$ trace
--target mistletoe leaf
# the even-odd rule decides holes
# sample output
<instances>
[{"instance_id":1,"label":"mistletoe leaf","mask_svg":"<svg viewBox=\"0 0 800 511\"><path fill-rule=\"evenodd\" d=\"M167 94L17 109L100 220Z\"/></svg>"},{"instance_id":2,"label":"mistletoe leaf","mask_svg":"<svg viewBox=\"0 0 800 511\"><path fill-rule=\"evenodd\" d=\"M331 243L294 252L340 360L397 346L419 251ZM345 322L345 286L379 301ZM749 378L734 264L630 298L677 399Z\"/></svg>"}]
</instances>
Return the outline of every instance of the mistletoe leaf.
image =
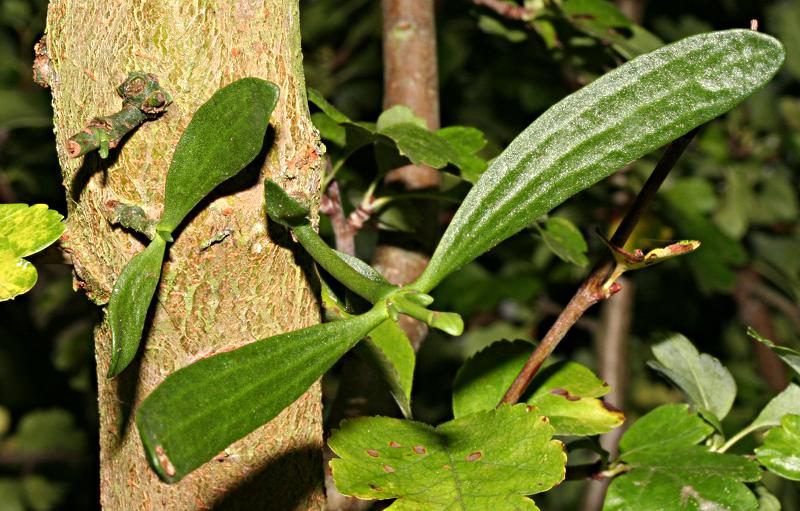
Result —
<instances>
[{"instance_id":1,"label":"mistletoe leaf","mask_svg":"<svg viewBox=\"0 0 800 511\"><path fill-rule=\"evenodd\" d=\"M788 479L800 481L800 415L791 414L784 416L781 420L781 427L769 430L765 436L763 445L754 450L759 462L772 472Z\"/></svg>"},{"instance_id":2,"label":"mistletoe leaf","mask_svg":"<svg viewBox=\"0 0 800 511\"><path fill-rule=\"evenodd\" d=\"M783 63L784 50L778 41L767 35L748 30L730 30L692 36L627 62L554 105L525 130L495 159L466 197L448 227L423 274L411 287L427 293L449 274L527 226L571 196L588 187L630 162L683 135L734 107L769 81Z\"/></svg>"},{"instance_id":3,"label":"mistletoe leaf","mask_svg":"<svg viewBox=\"0 0 800 511\"><path fill-rule=\"evenodd\" d=\"M112 331L112 354L107 376L111 378L121 373L134 358L138 350L148 311L159 282L167 243L160 235L156 235L147 248L131 259L116 280L109 303L108 310L109 323Z\"/></svg>"},{"instance_id":4,"label":"mistletoe leaf","mask_svg":"<svg viewBox=\"0 0 800 511\"><path fill-rule=\"evenodd\" d=\"M525 405L505 406L495 410L483 411L453 420L435 428L422 423L382 417L371 417L345 421L329 440L329 445L341 459L332 460L331 465L338 490L345 494L370 499L398 498L390 509L423 509L431 511L453 509L454 504L464 510L503 510L538 509L526 495L544 492L564 479L566 458L561 442L552 440L553 430L544 418L528 411Z\"/></svg>"},{"instance_id":5,"label":"mistletoe leaf","mask_svg":"<svg viewBox=\"0 0 800 511\"><path fill-rule=\"evenodd\" d=\"M322 324L252 342L246 346L202 359L169 375L144 401L137 410L136 423L147 455L153 468L164 481L173 484L209 460L232 443L272 419L301 395L350 348L388 317L385 303L380 303L367 313L345 320Z\"/></svg>"},{"instance_id":6,"label":"mistletoe leaf","mask_svg":"<svg viewBox=\"0 0 800 511\"><path fill-rule=\"evenodd\" d=\"M166 181L164 212L156 230L172 233L195 206L220 184L238 173L256 157L261 150L271 114L277 104L279 89L275 84L256 78L242 78L216 91L213 96L196 111L175 148Z\"/></svg>"},{"instance_id":7,"label":"mistletoe leaf","mask_svg":"<svg viewBox=\"0 0 800 511\"><path fill-rule=\"evenodd\" d=\"M0 301L11 299L30 290L38 279L35 267L23 258L42 250L56 241L64 231L63 216L43 204L28 206L24 204L0 204Z\"/></svg>"},{"instance_id":8,"label":"mistletoe leaf","mask_svg":"<svg viewBox=\"0 0 800 511\"><path fill-rule=\"evenodd\" d=\"M684 392L690 404L711 413L719 420L725 419L732 406L737 392L735 381L730 373L717 358L705 353L701 354L687 338L680 334L671 334L668 338L653 346L652 350L658 362L648 362L649 366L668 378Z\"/></svg>"}]
</instances>

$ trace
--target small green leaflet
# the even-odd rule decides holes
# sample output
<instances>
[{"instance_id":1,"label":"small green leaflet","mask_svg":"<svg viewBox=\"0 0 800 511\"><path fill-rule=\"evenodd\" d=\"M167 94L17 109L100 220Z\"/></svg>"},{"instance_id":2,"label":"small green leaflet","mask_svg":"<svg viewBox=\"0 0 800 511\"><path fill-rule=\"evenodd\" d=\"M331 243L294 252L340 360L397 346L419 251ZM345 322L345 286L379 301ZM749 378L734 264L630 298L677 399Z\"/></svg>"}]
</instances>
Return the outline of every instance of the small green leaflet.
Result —
<instances>
[{"instance_id":1,"label":"small green leaflet","mask_svg":"<svg viewBox=\"0 0 800 511\"><path fill-rule=\"evenodd\" d=\"M258 78L242 78L220 89L196 111L174 151L166 182L164 211L157 229L171 233L200 201L220 184L238 173L256 157L261 150L270 117L277 103L279 90L275 84Z\"/></svg>"},{"instance_id":2,"label":"small green leaflet","mask_svg":"<svg viewBox=\"0 0 800 511\"><path fill-rule=\"evenodd\" d=\"M353 121L324 99L319 92L309 88L308 93L309 101L321 109L325 117L315 116L315 125L320 131L321 136L344 148L342 158L347 158L360 148L370 144L376 144L376 149L390 149L395 155L399 154L412 163L426 165L439 170L451 164L460 170L463 178L473 183L488 165L477 153L486 144L483 135L478 129L459 126L445 128L432 132L428 130L425 121L417 116L406 106L398 105L388 109L382 113L375 124ZM336 125L343 127L344 131L335 128Z\"/></svg>"},{"instance_id":3,"label":"small green leaflet","mask_svg":"<svg viewBox=\"0 0 800 511\"><path fill-rule=\"evenodd\" d=\"M169 375L144 401L137 410L136 423L147 455L153 468L165 482L176 482L209 460L232 443L272 419L293 402L343 355L361 339L388 317L385 303L380 303L367 313L345 320L322 324L256 341L237 349L202 359Z\"/></svg>"},{"instance_id":4,"label":"small green leaflet","mask_svg":"<svg viewBox=\"0 0 800 511\"><path fill-rule=\"evenodd\" d=\"M624 463L628 471L614 479L609 488L604 505L603 511L621 511L625 510L650 511L689 509L712 509L746 511L758 509L757 497L742 483L759 481L761 474L758 464L741 456L709 452L707 448L696 444L704 440L713 430L697 415L689 412L688 404L663 405L641 418L621 438L619 462Z\"/></svg>"},{"instance_id":5,"label":"small green leaflet","mask_svg":"<svg viewBox=\"0 0 800 511\"><path fill-rule=\"evenodd\" d=\"M791 414L784 416L781 420L781 427L769 430L765 436L763 445L755 449L755 453L760 463L772 472L788 479L800 481L800 415Z\"/></svg>"},{"instance_id":6,"label":"small green leaflet","mask_svg":"<svg viewBox=\"0 0 800 511\"><path fill-rule=\"evenodd\" d=\"M137 353L148 311L160 279L163 260L166 248L166 242L160 235L156 235L146 249L132 258L115 281L108 308L108 317L112 332L112 354L107 374L109 378L116 376L129 365Z\"/></svg>"},{"instance_id":7,"label":"small green leaflet","mask_svg":"<svg viewBox=\"0 0 800 511\"><path fill-rule=\"evenodd\" d=\"M58 212L51 210L43 203L30 206L23 204L0 204L0 301L9 300L30 290L36 283L38 276L35 267L23 258L34 254L44 249L56 241L64 231L63 217Z\"/></svg>"},{"instance_id":8,"label":"small green leaflet","mask_svg":"<svg viewBox=\"0 0 800 511\"><path fill-rule=\"evenodd\" d=\"M622 424L624 420L623 414L607 405L600 398L611 389L587 368L574 362L558 362L541 370L531 384L532 391L523 398L527 404L535 407L535 413L548 417L557 435L591 435L605 433ZM473 356L460 368L454 381L453 404L454 417L459 418L475 412L494 408L500 401L530 355L533 348L529 342L517 340L513 342L498 341Z\"/></svg>"},{"instance_id":9,"label":"small green leaflet","mask_svg":"<svg viewBox=\"0 0 800 511\"><path fill-rule=\"evenodd\" d=\"M774 352L788 365L794 370L797 375L800 375L800 352L785 346L778 345L762 336L754 329L748 326L747 335L767 346Z\"/></svg>"},{"instance_id":10,"label":"small green leaflet","mask_svg":"<svg viewBox=\"0 0 800 511\"><path fill-rule=\"evenodd\" d=\"M770 80L783 63L784 51L779 42L770 36L748 30L730 30L693 36L631 60L557 103L530 125L496 158L469 193L455 215L424 272L412 287L427 293L448 275L522 229L569 197L590 186L626 164L685 134L694 128L731 109Z\"/></svg>"},{"instance_id":11,"label":"small green leaflet","mask_svg":"<svg viewBox=\"0 0 800 511\"><path fill-rule=\"evenodd\" d=\"M389 318L369 333L363 341L356 346L355 350L387 383L391 393L406 419L412 418L411 405L411 394L416 356L410 341L398 324ZM352 317L338 298L323 279L321 279L321 294L327 319L335 321ZM367 275L375 273L374 278L386 282L380 274L361 260L337 251L338 255L352 266Z\"/></svg>"},{"instance_id":12,"label":"small green leaflet","mask_svg":"<svg viewBox=\"0 0 800 511\"><path fill-rule=\"evenodd\" d=\"M572 222L565 218L561 217L550 217L545 220L543 228L539 224L535 224L542 238L550 250L563 261L582 267L587 266L589 261L586 255L588 248L586 241L580 231Z\"/></svg>"},{"instance_id":13,"label":"small green leaflet","mask_svg":"<svg viewBox=\"0 0 800 511\"><path fill-rule=\"evenodd\" d=\"M538 509L528 495L545 491L564 480L566 457L562 443L552 439L553 429L544 418L528 411L526 405L504 406L498 409L479 412L433 427L422 423L383 417L368 417L345 421L329 440L329 446L342 459L335 459L330 463L338 490L344 494L366 499L398 499L388 508L392 510L412 510L441 511L454 509L482 511L488 509L503 511Z\"/></svg>"},{"instance_id":14,"label":"small green leaflet","mask_svg":"<svg viewBox=\"0 0 800 511\"><path fill-rule=\"evenodd\" d=\"M415 353L410 341L396 321L389 318L369 333L367 338L355 348L357 353L375 368L389 386L392 395L399 407L404 417L408 419L412 418L411 405L411 394L415 361Z\"/></svg>"},{"instance_id":15,"label":"small green leaflet","mask_svg":"<svg viewBox=\"0 0 800 511\"><path fill-rule=\"evenodd\" d=\"M737 392L736 384L731 374L718 359L705 353L700 354L693 344L684 336L676 333L653 346L652 351L658 361L648 361L648 365L670 380L684 392L689 403L698 408L710 412L719 420L725 419L732 406Z\"/></svg>"}]
</instances>

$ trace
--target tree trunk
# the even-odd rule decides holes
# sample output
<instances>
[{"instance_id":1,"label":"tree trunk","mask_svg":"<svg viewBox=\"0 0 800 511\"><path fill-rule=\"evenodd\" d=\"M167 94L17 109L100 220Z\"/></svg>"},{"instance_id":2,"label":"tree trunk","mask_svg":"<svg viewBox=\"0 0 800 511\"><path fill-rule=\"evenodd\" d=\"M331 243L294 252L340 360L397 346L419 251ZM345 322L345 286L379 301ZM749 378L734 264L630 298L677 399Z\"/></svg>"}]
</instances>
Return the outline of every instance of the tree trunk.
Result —
<instances>
[{"instance_id":1,"label":"tree trunk","mask_svg":"<svg viewBox=\"0 0 800 511\"><path fill-rule=\"evenodd\" d=\"M209 352L319 322L318 310L302 269L296 264L286 239L274 241L268 234L262 207L262 180L267 175L318 204L319 145L308 116L302 70L298 0L242 0L216 3L198 0L54 1L49 4L47 38L57 141L69 211L63 245L75 268L75 284L99 305L106 305L116 277L131 257L143 248L142 239L108 223L108 201L140 205L154 220L161 214L165 179L173 149L195 110L218 88L242 76L257 76L276 82L282 91L265 145L269 149L260 163L222 186L189 217L170 249L137 362L116 379L106 380L111 340L107 321L96 329L96 353L99 388L102 505L107 511L225 509L318 509L322 508L321 409L318 384L274 420L228 448L222 460L210 462L172 487L160 482L147 465L133 420L137 404L168 374ZM91 117L116 112L122 105L114 90L130 71L153 72L175 100L164 116L141 126L103 161L95 154L69 159L64 145L68 137L82 129ZM231 235L202 251L200 244L228 228Z\"/></svg>"}]
</instances>

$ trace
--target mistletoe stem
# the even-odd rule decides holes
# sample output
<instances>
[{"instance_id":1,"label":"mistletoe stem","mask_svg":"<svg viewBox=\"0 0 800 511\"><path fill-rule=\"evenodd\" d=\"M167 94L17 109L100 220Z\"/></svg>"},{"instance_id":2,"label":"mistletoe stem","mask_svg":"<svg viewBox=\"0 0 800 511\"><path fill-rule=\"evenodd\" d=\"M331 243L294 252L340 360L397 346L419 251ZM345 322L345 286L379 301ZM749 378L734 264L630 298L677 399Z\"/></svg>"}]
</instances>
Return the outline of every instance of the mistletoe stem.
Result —
<instances>
[{"instance_id":1,"label":"mistletoe stem","mask_svg":"<svg viewBox=\"0 0 800 511\"><path fill-rule=\"evenodd\" d=\"M592 305L618 292L621 288L616 282L604 290L604 284L615 265L612 257L606 257L594 267L538 345L502 399L500 404L517 403L544 362L577 321ZM652 202L659 188L699 130L696 128L669 145L610 240L611 245L617 247L623 246Z\"/></svg>"}]
</instances>

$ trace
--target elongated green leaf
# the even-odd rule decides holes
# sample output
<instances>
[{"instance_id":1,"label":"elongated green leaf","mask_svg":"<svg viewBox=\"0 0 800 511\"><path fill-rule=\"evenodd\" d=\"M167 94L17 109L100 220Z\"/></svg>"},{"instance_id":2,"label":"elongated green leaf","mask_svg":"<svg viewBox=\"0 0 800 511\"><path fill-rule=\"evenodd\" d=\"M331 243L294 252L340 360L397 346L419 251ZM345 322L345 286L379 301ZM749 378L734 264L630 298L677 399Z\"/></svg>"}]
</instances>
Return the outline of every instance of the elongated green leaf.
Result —
<instances>
[{"instance_id":1,"label":"elongated green leaf","mask_svg":"<svg viewBox=\"0 0 800 511\"><path fill-rule=\"evenodd\" d=\"M171 233L197 204L216 187L239 172L258 155L262 147L270 116L277 103L279 92L278 87L270 82L255 78L242 78L219 90L196 111L175 149L166 182L164 211L157 229Z\"/></svg>"},{"instance_id":2,"label":"elongated green leaf","mask_svg":"<svg viewBox=\"0 0 800 511\"><path fill-rule=\"evenodd\" d=\"M446 276L523 228L571 196L595 183L631 161L648 153L732 108L769 81L783 63L784 52L779 42L770 36L747 30L731 30L694 36L629 61L554 105L518 136L502 154L496 158L467 196L450 224L425 271L413 287L427 293Z\"/></svg>"},{"instance_id":3,"label":"elongated green leaf","mask_svg":"<svg viewBox=\"0 0 800 511\"><path fill-rule=\"evenodd\" d=\"M748 327L747 334L752 338L764 344L772 350L776 354L800 376L800 352L785 346L777 345L772 341L760 335L756 330L751 327Z\"/></svg>"},{"instance_id":4,"label":"elongated green leaf","mask_svg":"<svg viewBox=\"0 0 800 511\"><path fill-rule=\"evenodd\" d=\"M629 470L611 482L604 506L604 511L631 510L651 511L689 509L706 509L757 510L757 499L743 483L757 481L761 475L758 465L744 457L710 452L706 447L696 445L712 433L712 428L694 413L690 413L688 404L663 405L641 418L624 434L620 442L620 459Z\"/></svg>"},{"instance_id":5,"label":"elongated green leaf","mask_svg":"<svg viewBox=\"0 0 800 511\"><path fill-rule=\"evenodd\" d=\"M579 364L567 361L555 363L543 369L531 383L532 392L523 398L527 404L535 407L536 413L548 417L557 435L593 435L607 432L622 424L624 416L621 412L608 406L599 398L609 391L610 387L587 368ZM497 405L523 366L533 349L530 343L523 341L499 341L481 351L467 361L460 369L454 382L453 403L454 416L458 418L482 410L492 409Z\"/></svg>"},{"instance_id":6,"label":"elongated green leaf","mask_svg":"<svg viewBox=\"0 0 800 511\"><path fill-rule=\"evenodd\" d=\"M111 360L107 375L112 378L122 372L130 363L137 353L148 311L159 281L167 242L157 234L146 249L132 258L117 279L108 305L108 317L112 332L112 349Z\"/></svg>"},{"instance_id":7,"label":"elongated green leaf","mask_svg":"<svg viewBox=\"0 0 800 511\"><path fill-rule=\"evenodd\" d=\"M318 325L256 341L241 348L208 357L181 369L167 377L144 401L137 411L136 423L148 457L155 471L167 482L176 482L237 440L273 418L294 401L344 354L388 316L385 304L380 303L367 313L345 320Z\"/></svg>"},{"instance_id":8,"label":"elongated green leaf","mask_svg":"<svg viewBox=\"0 0 800 511\"><path fill-rule=\"evenodd\" d=\"M724 419L732 407L737 391L735 381L730 373L717 358L704 353L700 354L693 344L681 334L671 334L668 338L653 346L652 350L658 362L649 361L648 365L669 379L684 392L690 404L710 412L720 420Z\"/></svg>"},{"instance_id":9,"label":"elongated green leaf","mask_svg":"<svg viewBox=\"0 0 800 511\"><path fill-rule=\"evenodd\" d=\"M56 241L64 231L63 216L43 204L28 206L24 204L0 204L0 301L8 300L26 292L34 286L38 278L36 268L23 258L40 251Z\"/></svg>"},{"instance_id":10,"label":"elongated green leaf","mask_svg":"<svg viewBox=\"0 0 800 511\"><path fill-rule=\"evenodd\" d=\"M443 424L435 428L426 424L383 417L371 417L345 421L329 440L329 445L341 459L332 460L331 465L338 490L345 494L370 499L398 499L389 509L403 510L420 509L431 511L456 509L465 510L533 510L538 509L527 495L543 492L563 480L566 457L561 443L552 439L553 430L542 417L528 411L525 405L516 405L472 414Z\"/></svg>"},{"instance_id":11,"label":"elongated green leaf","mask_svg":"<svg viewBox=\"0 0 800 511\"><path fill-rule=\"evenodd\" d=\"M800 482L800 415L793 414L784 416L781 420L781 428L775 428L767 432L764 438L764 444L754 450L759 461L771 471L785 478Z\"/></svg>"},{"instance_id":12,"label":"elongated green leaf","mask_svg":"<svg viewBox=\"0 0 800 511\"><path fill-rule=\"evenodd\" d=\"M415 361L415 353L410 341L403 331L394 320L389 319L370 332L367 338L357 346L358 354L367 360L378 372L388 384L392 395L402 412L404 417L410 419L412 415L411 410L411 394Z\"/></svg>"}]
</instances>

